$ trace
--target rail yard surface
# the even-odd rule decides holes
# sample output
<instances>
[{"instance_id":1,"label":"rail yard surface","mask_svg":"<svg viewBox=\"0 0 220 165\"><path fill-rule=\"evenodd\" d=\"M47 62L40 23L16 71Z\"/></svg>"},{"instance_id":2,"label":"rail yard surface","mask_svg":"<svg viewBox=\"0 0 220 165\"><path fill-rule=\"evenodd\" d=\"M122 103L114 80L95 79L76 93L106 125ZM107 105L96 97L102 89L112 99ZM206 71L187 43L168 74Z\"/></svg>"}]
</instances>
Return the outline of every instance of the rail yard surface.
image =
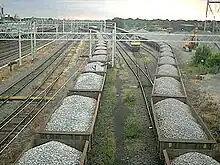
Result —
<instances>
[{"instance_id":1,"label":"rail yard surface","mask_svg":"<svg viewBox=\"0 0 220 165\"><path fill-rule=\"evenodd\" d=\"M124 33L119 35L109 33L103 34L99 28L95 26L86 27L82 26L77 29L77 35L66 34L63 40L54 39L49 45L47 41L38 42L39 46L47 45L37 51L35 60L29 54L30 43L23 40L22 57L26 56L22 61L22 65L16 62L19 48L12 46L14 41L1 41L0 46L0 67L3 66L0 71L0 164L14 164L18 165L41 164L64 164L97 165L177 165L186 162L210 165L206 162L212 162L213 165L219 165L220 158L219 131L216 126L219 122L219 91L216 94L216 98L203 89L208 84L206 79L198 82L193 76L188 73L186 67L193 53L187 53L187 57L182 58L184 53L174 45L167 42L153 41L148 41L148 35L136 36L142 42L114 41L129 32L117 27L117 31ZM211 81L214 87L220 79ZM41 35L43 40L51 37ZM114 27L107 27L108 32ZM78 30L85 32L78 35ZM133 38L127 34L126 39ZM213 91L220 90L216 87Z\"/></svg>"}]
</instances>

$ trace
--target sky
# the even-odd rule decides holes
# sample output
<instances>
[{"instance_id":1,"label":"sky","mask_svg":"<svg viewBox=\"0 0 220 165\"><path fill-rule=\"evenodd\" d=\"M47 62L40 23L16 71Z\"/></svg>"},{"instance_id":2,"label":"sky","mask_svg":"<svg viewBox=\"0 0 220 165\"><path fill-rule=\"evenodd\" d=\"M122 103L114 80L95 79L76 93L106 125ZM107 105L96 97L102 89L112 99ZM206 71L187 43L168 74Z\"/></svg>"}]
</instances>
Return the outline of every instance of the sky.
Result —
<instances>
[{"instance_id":1,"label":"sky","mask_svg":"<svg viewBox=\"0 0 220 165\"><path fill-rule=\"evenodd\" d=\"M9 13L12 15L17 14L21 17L47 17L71 19L111 19L115 17L128 18L158 19L178 19L195 20L193 19L201 20L205 20L206 0L0 0L0 4L4 4L5 13ZM212 5L212 9L216 12L216 19L220 21L220 13L217 12L220 7L220 5L218 6ZM210 12L208 19L214 18Z\"/></svg>"}]
</instances>

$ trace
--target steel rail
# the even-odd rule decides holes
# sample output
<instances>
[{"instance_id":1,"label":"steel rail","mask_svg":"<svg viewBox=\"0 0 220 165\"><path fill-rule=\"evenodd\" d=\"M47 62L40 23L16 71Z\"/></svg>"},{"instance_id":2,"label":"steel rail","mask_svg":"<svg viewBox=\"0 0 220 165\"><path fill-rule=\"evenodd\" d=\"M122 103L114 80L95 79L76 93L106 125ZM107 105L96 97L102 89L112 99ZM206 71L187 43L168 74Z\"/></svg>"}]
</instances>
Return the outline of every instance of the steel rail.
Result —
<instances>
[{"instance_id":1,"label":"steel rail","mask_svg":"<svg viewBox=\"0 0 220 165\"><path fill-rule=\"evenodd\" d=\"M39 110L38 109L36 113L30 116L29 115L29 120L25 123L23 123L22 127L18 130L14 136L9 139L8 140L2 148L1 146L0 155L9 147L9 146L24 130L24 129L28 127L31 122L38 116L51 101L51 100L55 98L60 91L65 87L67 83L81 71L83 66L87 60L86 58L81 64L77 70L71 75L69 79L65 82L64 83L52 96ZM56 78L48 87L52 86L57 80Z\"/></svg>"},{"instance_id":2,"label":"steel rail","mask_svg":"<svg viewBox=\"0 0 220 165\"><path fill-rule=\"evenodd\" d=\"M129 58L135 66L141 70L141 69L137 64L137 63L133 61L133 60L123 47L119 44L116 44L119 46L115 48L117 49L117 50L125 62L136 78L139 84L144 100L146 108L150 121L150 123L152 127L154 126L154 122L152 116L151 117L150 107L148 103L146 93L145 93L143 85L139 77L132 67L131 66L131 65L125 57L125 56L129 57Z\"/></svg>"},{"instance_id":3,"label":"steel rail","mask_svg":"<svg viewBox=\"0 0 220 165\"><path fill-rule=\"evenodd\" d=\"M41 64L32 71L23 77L22 78L11 85L4 91L0 93L1 96L14 96L20 92L23 89L31 82L37 77L47 68L54 62L59 55L59 52L61 52L67 48L71 42L67 42L67 43L56 51L55 54L52 55ZM5 101L0 104L0 109L6 102L10 99L6 99Z\"/></svg>"}]
</instances>

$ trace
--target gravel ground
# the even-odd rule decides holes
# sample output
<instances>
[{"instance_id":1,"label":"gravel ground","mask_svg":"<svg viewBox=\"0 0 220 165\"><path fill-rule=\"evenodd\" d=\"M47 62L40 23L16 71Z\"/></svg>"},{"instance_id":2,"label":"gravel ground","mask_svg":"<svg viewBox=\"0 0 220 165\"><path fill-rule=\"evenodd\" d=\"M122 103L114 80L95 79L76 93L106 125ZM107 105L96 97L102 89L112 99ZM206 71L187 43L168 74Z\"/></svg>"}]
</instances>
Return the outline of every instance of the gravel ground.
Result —
<instances>
[{"instance_id":1,"label":"gravel ground","mask_svg":"<svg viewBox=\"0 0 220 165\"><path fill-rule=\"evenodd\" d=\"M87 89L100 90L102 86L103 80L103 76L93 73L84 73L82 74L78 77L78 78L74 87L74 89Z\"/></svg>"},{"instance_id":2,"label":"gravel ground","mask_svg":"<svg viewBox=\"0 0 220 165\"><path fill-rule=\"evenodd\" d=\"M183 94L181 92L181 83L175 79L171 77L162 77L155 80L155 86L154 93L157 94L163 95L178 96L182 96Z\"/></svg>"},{"instance_id":3,"label":"gravel ground","mask_svg":"<svg viewBox=\"0 0 220 165\"><path fill-rule=\"evenodd\" d=\"M105 65L103 63L99 62L94 62L92 63L88 63L85 67L85 71L91 71L95 72L93 71L104 72L105 71L105 67L101 65Z\"/></svg>"},{"instance_id":4,"label":"gravel ground","mask_svg":"<svg viewBox=\"0 0 220 165\"><path fill-rule=\"evenodd\" d=\"M98 56L94 56L89 60L91 61L104 62L108 61L107 60L107 56L105 55L96 55Z\"/></svg>"},{"instance_id":5,"label":"gravel ground","mask_svg":"<svg viewBox=\"0 0 220 165\"><path fill-rule=\"evenodd\" d=\"M61 106L52 114L51 118L47 124L46 127L46 131L73 131L71 132L78 131L83 132L88 130L89 129L91 124L95 106L96 104L96 100L91 98L75 95L67 97L63 100L63 101Z\"/></svg>"},{"instance_id":6,"label":"gravel ground","mask_svg":"<svg viewBox=\"0 0 220 165\"><path fill-rule=\"evenodd\" d=\"M191 115L190 108L185 104L175 99L165 99L155 104L155 110L158 116L159 128L162 136L166 138L175 139L186 139L203 140L207 139L207 137L199 124L196 123L196 119Z\"/></svg>"},{"instance_id":7,"label":"gravel ground","mask_svg":"<svg viewBox=\"0 0 220 165\"><path fill-rule=\"evenodd\" d=\"M211 157L208 156L200 153L194 152L191 152L181 155L173 160L171 163L171 165L220 165L220 163L219 163Z\"/></svg>"},{"instance_id":8,"label":"gravel ground","mask_svg":"<svg viewBox=\"0 0 220 165\"><path fill-rule=\"evenodd\" d=\"M163 57L160 57L159 62L159 64L171 64L175 65L176 63L174 59L174 58L167 56Z\"/></svg>"},{"instance_id":9,"label":"gravel ground","mask_svg":"<svg viewBox=\"0 0 220 165\"><path fill-rule=\"evenodd\" d=\"M50 141L52 142L49 142L31 149L24 153L25 154L21 157L16 165L51 165L66 164L77 165L80 163L80 159L82 155L82 152L79 151L62 143L54 141Z\"/></svg>"},{"instance_id":10,"label":"gravel ground","mask_svg":"<svg viewBox=\"0 0 220 165\"><path fill-rule=\"evenodd\" d=\"M156 74L161 75L166 75L175 76L179 76L177 68L172 65L164 64L166 65L160 65L162 66L158 67L158 73Z\"/></svg>"}]
</instances>

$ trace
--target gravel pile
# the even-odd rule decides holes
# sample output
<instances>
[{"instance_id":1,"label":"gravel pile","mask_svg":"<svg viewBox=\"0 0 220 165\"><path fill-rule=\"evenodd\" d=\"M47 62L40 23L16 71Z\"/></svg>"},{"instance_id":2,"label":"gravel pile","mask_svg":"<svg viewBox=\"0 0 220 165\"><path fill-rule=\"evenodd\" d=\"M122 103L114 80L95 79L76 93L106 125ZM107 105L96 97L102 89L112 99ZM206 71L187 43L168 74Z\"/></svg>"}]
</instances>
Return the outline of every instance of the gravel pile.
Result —
<instances>
[{"instance_id":1,"label":"gravel pile","mask_svg":"<svg viewBox=\"0 0 220 165\"><path fill-rule=\"evenodd\" d=\"M25 154L21 157L16 165L56 165L61 164L76 165L80 164L80 160L82 155L82 152L79 151L62 143L54 141L50 141L52 142L49 142L39 146L33 148L24 153Z\"/></svg>"},{"instance_id":2,"label":"gravel pile","mask_svg":"<svg viewBox=\"0 0 220 165\"><path fill-rule=\"evenodd\" d=\"M161 52L160 55L161 56L167 56L174 57L173 53L169 51L163 51L165 52Z\"/></svg>"},{"instance_id":3,"label":"gravel pile","mask_svg":"<svg viewBox=\"0 0 220 165\"><path fill-rule=\"evenodd\" d=\"M159 60L159 64L171 64L175 65L176 63L174 59L174 58L167 56L163 57L162 56Z\"/></svg>"},{"instance_id":4,"label":"gravel pile","mask_svg":"<svg viewBox=\"0 0 220 165\"><path fill-rule=\"evenodd\" d=\"M107 60L107 56L105 55L96 55L98 56L94 56L89 60L93 61L102 62L106 62Z\"/></svg>"},{"instance_id":5,"label":"gravel pile","mask_svg":"<svg viewBox=\"0 0 220 165\"><path fill-rule=\"evenodd\" d=\"M107 55L107 51L105 50L97 50L92 54L95 55Z\"/></svg>"},{"instance_id":6,"label":"gravel pile","mask_svg":"<svg viewBox=\"0 0 220 165\"><path fill-rule=\"evenodd\" d=\"M104 43L99 43L99 41L96 45L98 48L98 46L102 46L106 47L106 44Z\"/></svg>"},{"instance_id":7,"label":"gravel pile","mask_svg":"<svg viewBox=\"0 0 220 165\"><path fill-rule=\"evenodd\" d=\"M181 155L173 160L171 163L171 165L220 165L220 163L215 160L211 157L197 152L191 152Z\"/></svg>"},{"instance_id":8,"label":"gravel pile","mask_svg":"<svg viewBox=\"0 0 220 165\"><path fill-rule=\"evenodd\" d=\"M65 131L72 132L76 131L83 132L87 131L90 127L91 126L94 109L96 104L96 100L92 98L80 96L78 95L74 95L72 96L66 97L63 101L61 106L53 113L49 121L46 126L46 131L61 131L61 132Z\"/></svg>"},{"instance_id":9,"label":"gravel pile","mask_svg":"<svg viewBox=\"0 0 220 165\"><path fill-rule=\"evenodd\" d=\"M154 93L156 94L172 96L182 96L181 89L181 83L175 79L171 77L160 77L162 78L157 78L155 81L155 86Z\"/></svg>"},{"instance_id":10,"label":"gravel pile","mask_svg":"<svg viewBox=\"0 0 220 165\"><path fill-rule=\"evenodd\" d=\"M103 81L103 76L93 73L84 73L82 74L78 77L78 78L74 87L74 89L84 89L99 90L101 89Z\"/></svg>"},{"instance_id":11,"label":"gravel pile","mask_svg":"<svg viewBox=\"0 0 220 165\"><path fill-rule=\"evenodd\" d=\"M172 65L166 64L164 65L162 65L158 67L158 73L156 74L161 75L166 75L175 76L179 76L178 73L178 72L177 68Z\"/></svg>"},{"instance_id":12,"label":"gravel pile","mask_svg":"<svg viewBox=\"0 0 220 165\"><path fill-rule=\"evenodd\" d=\"M85 67L85 71L93 71L94 72L95 71L100 72L104 72L105 70L105 66L103 66L104 64L100 62L91 62L93 63L88 63Z\"/></svg>"},{"instance_id":13,"label":"gravel pile","mask_svg":"<svg viewBox=\"0 0 220 165\"><path fill-rule=\"evenodd\" d=\"M158 119L159 127L161 135L165 138L174 139L181 139L200 140L206 140L207 138L206 134L205 134L200 125L196 123L196 120L192 115L190 111L190 107L182 102L178 100L169 98L171 99L166 99L159 102L155 104L155 109Z\"/></svg>"},{"instance_id":14,"label":"gravel pile","mask_svg":"<svg viewBox=\"0 0 220 165\"><path fill-rule=\"evenodd\" d=\"M98 46L94 49L97 50L106 50L108 49L104 46Z\"/></svg>"}]
</instances>

